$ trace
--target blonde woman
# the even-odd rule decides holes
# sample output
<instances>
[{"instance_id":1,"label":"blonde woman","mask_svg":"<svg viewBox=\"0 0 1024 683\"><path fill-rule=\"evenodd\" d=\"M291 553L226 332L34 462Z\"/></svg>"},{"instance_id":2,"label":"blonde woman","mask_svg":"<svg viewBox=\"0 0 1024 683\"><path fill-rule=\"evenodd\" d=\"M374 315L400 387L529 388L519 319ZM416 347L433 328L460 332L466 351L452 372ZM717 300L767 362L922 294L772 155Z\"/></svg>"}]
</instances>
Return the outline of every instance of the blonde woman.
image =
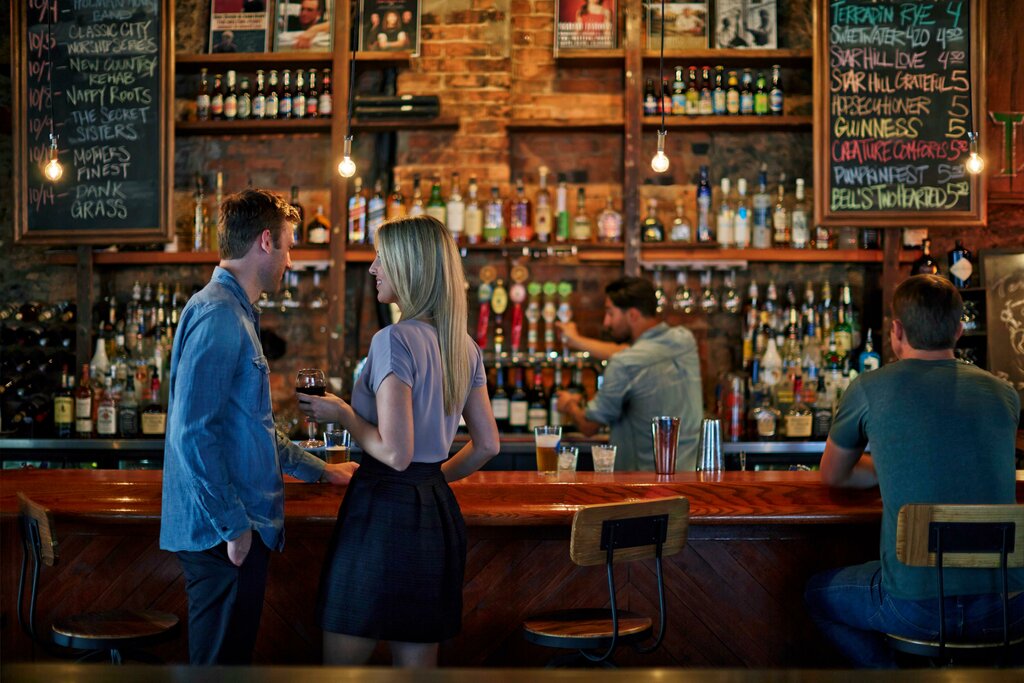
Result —
<instances>
[{"instance_id":1,"label":"blonde woman","mask_svg":"<svg viewBox=\"0 0 1024 683\"><path fill-rule=\"evenodd\" d=\"M375 334L366 363L353 391L351 406L330 393L323 398L299 395L300 409L319 422L336 421L350 431L365 453L342 502L321 579L318 614L324 633L324 663L354 665L366 663L379 640L389 641L396 666L436 667L438 643L457 634L460 629L466 546L464 522L448 483L475 472L498 452L498 433L488 399L481 352L468 334L465 278L456 245L444 225L433 217L417 216L384 222L376 234L377 256L368 270L376 282L378 302L398 304L403 319ZM465 420L472 441L447 458L461 415Z\"/></svg>"}]
</instances>

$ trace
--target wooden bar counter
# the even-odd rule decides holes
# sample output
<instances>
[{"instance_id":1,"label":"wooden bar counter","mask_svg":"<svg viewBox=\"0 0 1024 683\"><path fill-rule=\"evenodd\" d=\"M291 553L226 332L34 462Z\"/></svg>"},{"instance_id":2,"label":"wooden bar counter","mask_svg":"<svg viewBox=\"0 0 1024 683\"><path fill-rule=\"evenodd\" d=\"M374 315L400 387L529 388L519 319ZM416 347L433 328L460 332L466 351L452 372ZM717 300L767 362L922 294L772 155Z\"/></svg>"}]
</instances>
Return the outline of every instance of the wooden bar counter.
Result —
<instances>
[{"instance_id":1,"label":"wooden bar counter","mask_svg":"<svg viewBox=\"0 0 1024 683\"><path fill-rule=\"evenodd\" d=\"M881 506L877 489L855 492L831 490L819 484L816 472L730 472L706 476L695 472L661 477L647 473L541 475L534 472L481 472L453 486L470 531L462 634L442 646L442 664L466 666L542 666L552 652L524 643L519 626L525 616L549 609L604 603L608 591L603 567L578 568L569 561L567 541L572 515L579 505L679 495L690 499L691 525L687 548L666 563L669 614L668 635L660 651L642 658L625 649L618 660L625 665L661 666L792 667L840 665L827 652L806 616L801 597L808 576L825 568L876 559ZM5 471L0 476L2 662L42 659L19 628L14 608L21 552L16 520L16 492L22 491L53 510L60 535L61 560L57 568L42 571L37 621L45 632L53 615L117 607L148 607L176 613L185 621L187 611L183 579L175 557L158 549L161 472L55 470L47 471ZM320 633L313 617L319 571L343 488L290 482L286 486L286 548L272 557L262 624L255 659L257 663L310 664L320 661ZM657 591L652 563L617 569L618 595L624 608L656 615ZM187 642L184 633L175 641L153 649L170 663L187 662ZM1018 500L1024 499L1024 473L1018 473Z\"/></svg>"}]
</instances>

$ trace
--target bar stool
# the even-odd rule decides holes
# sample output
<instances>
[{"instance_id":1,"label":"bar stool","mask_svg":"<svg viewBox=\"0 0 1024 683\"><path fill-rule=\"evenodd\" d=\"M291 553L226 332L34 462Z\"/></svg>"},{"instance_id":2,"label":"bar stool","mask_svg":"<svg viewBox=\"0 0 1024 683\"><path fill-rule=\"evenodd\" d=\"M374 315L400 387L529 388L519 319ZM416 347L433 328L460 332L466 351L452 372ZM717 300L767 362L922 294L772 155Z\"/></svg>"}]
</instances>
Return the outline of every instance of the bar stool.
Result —
<instances>
[{"instance_id":1,"label":"bar stool","mask_svg":"<svg viewBox=\"0 0 1024 683\"><path fill-rule=\"evenodd\" d=\"M684 496L651 500L586 506L574 514L570 544L570 558L578 566L606 565L610 608L581 608L558 611L529 617L523 624L524 636L528 642L544 646L578 651L567 657L559 657L549 663L548 667L575 662L613 668L612 656L619 645L633 645L639 653L650 653L657 649L664 638L667 619L662 558L678 553L685 545L688 528L689 502ZM656 559L660 622L658 637L652 645L643 648L639 644L652 637L652 618L617 608L613 564L648 559Z\"/></svg>"},{"instance_id":2,"label":"bar stool","mask_svg":"<svg viewBox=\"0 0 1024 683\"><path fill-rule=\"evenodd\" d=\"M1024 643L1024 636L1011 640L1009 626L1008 569L1024 567L1024 505L940 505L908 504L901 508L898 515L896 547L897 557L904 565L936 568L939 609L938 640L916 640L886 633L888 644L898 652L938 660L945 665L963 662L978 663L1009 662L1012 651ZM983 569L1000 569L1003 613L1003 634L998 640L964 641L949 638L946 634L943 575L944 568Z\"/></svg>"},{"instance_id":3,"label":"bar stool","mask_svg":"<svg viewBox=\"0 0 1024 683\"><path fill-rule=\"evenodd\" d=\"M118 610L104 612L79 614L57 619L52 624L51 634L53 642L63 647L86 651L82 660L105 652L114 664L122 664L122 652L133 650L173 636L179 628L179 619L176 615L152 610ZM23 548L23 557L19 576L17 609L19 624L35 642L46 645L35 633L35 613L40 565L55 566L59 560L57 536L51 511L18 492ZM23 617L24 589L28 559L31 554L33 561L27 623Z\"/></svg>"}]
</instances>

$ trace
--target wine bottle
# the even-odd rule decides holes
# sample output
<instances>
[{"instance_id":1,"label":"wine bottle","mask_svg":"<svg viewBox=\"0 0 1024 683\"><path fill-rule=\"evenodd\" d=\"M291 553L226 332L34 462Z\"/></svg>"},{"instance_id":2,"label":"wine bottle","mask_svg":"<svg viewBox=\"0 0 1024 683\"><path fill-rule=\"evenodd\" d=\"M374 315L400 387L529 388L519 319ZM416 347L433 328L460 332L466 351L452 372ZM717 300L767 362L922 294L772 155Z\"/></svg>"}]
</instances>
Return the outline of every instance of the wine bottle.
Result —
<instances>
[{"instance_id":1,"label":"wine bottle","mask_svg":"<svg viewBox=\"0 0 1024 683\"><path fill-rule=\"evenodd\" d=\"M510 410L510 400L505 388L505 379L504 370L499 361L496 367L496 375L494 392L491 398L491 402L492 412L499 432L507 431L509 426Z\"/></svg>"},{"instance_id":2,"label":"wine bottle","mask_svg":"<svg viewBox=\"0 0 1024 683\"><path fill-rule=\"evenodd\" d=\"M971 259L971 252L963 246L962 240L956 239L954 248L948 252L948 256L949 276L955 287L960 289L967 288L972 286L973 265Z\"/></svg>"}]
</instances>

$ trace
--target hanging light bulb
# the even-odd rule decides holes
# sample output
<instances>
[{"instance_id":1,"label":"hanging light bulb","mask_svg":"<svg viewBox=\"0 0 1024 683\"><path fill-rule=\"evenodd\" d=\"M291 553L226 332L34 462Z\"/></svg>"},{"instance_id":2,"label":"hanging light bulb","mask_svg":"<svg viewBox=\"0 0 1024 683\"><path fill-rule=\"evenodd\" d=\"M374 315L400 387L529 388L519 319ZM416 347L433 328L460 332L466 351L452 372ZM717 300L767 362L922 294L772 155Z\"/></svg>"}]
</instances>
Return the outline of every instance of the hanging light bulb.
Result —
<instances>
[{"instance_id":1,"label":"hanging light bulb","mask_svg":"<svg viewBox=\"0 0 1024 683\"><path fill-rule=\"evenodd\" d=\"M658 132L657 151L651 162L652 169L657 173L663 173L667 171L670 165L670 161L664 151L666 131L663 129Z\"/></svg>"},{"instance_id":2,"label":"hanging light bulb","mask_svg":"<svg viewBox=\"0 0 1024 683\"><path fill-rule=\"evenodd\" d=\"M59 160L58 155L57 140L56 136L52 132L50 136L51 142L50 149L49 160L44 167L44 173L47 179L51 182L57 182L63 176L63 167Z\"/></svg>"},{"instance_id":3,"label":"hanging light bulb","mask_svg":"<svg viewBox=\"0 0 1024 683\"><path fill-rule=\"evenodd\" d=\"M352 136L350 135L345 138L344 143L343 159L338 166L338 172L342 177L347 178L354 176L356 169L356 165L351 156Z\"/></svg>"},{"instance_id":4,"label":"hanging light bulb","mask_svg":"<svg viewBox=\"0 0 1024 683\"><path fill-rule=\"evenodd\" d=\"M978 150L978 133L973 131L967 134L970 142L970 149L969 156L965 163L966 170L973 175L978 175L984 170L985 162Z\"/></svg>"}]
</instances>

